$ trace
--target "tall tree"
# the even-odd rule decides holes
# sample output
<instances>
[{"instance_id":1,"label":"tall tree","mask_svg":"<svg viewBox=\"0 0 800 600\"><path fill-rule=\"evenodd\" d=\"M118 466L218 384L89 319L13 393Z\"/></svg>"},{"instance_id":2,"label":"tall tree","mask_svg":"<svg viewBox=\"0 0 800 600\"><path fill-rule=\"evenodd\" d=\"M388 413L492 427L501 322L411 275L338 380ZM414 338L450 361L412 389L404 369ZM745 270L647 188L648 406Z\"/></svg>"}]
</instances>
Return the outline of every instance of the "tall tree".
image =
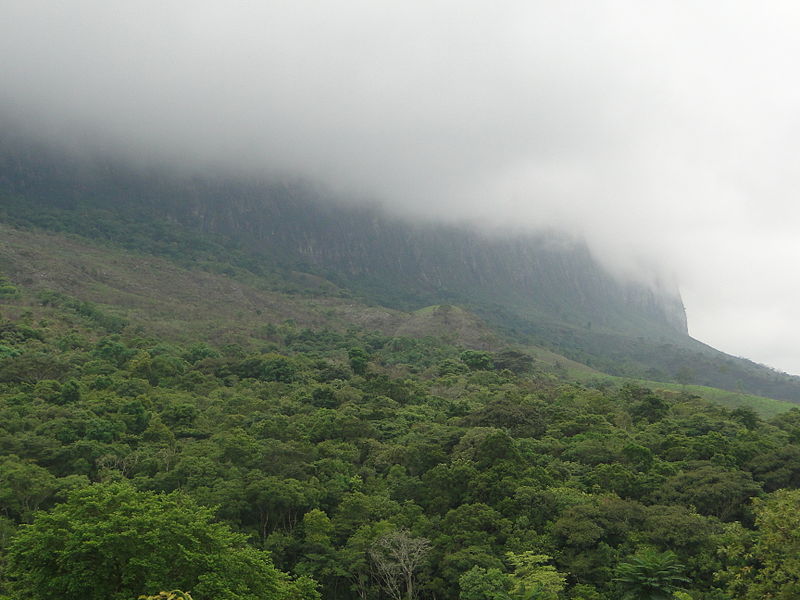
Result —
<instances>
[{"instance_id":1,"label":"tall tree","mask_svg":"<svg viewBox=\"0 0 800 600\"><path fill-rule=\"evenodd\" d=\"M411 600L416 597L415 578L417 570L422 566L430 550L430 543L428 539L412 537L409 531L401 529L379 538L373 545L370 554L377 573L385 590L393 600L401 600L404 596L406 600Z\"/></svg>"},{"instance_id":2,"label":"tall tree","mask_svg":"<svg viewBox=\"0 0 800 600\"><path fill-rule=\"evenodd\" d=\"M731 538L723 551L729 565L726 571L719 574L721 580L725 581L732 596L744 600L758 600L769 598L780 600L788 600L800 597L800 490L780 490L763 499L754 499L753 503L756 516L756 532L752 534L739 527L731 527L732 533Z\"/></svg>"},{"instance_id":3,"label":"tall tree","mask_svg":"<svg viewBox=\"0 0 800 600\"><path fill-rule=\"evenodd\" d=\"M645 549L636 553L618 566L616 580L623 592L624 598L632 600L668 600L672 598L675 592L680 591L681 584L690 581L683 574L685 568L678 560L676 555L670 551L660 553L652 549Z\"/></svg>"},{"instance_id":4,"label":"tall tree","mask_svg":"<svg viewBox=\"0 0 800 600\"><path fill-rule=\"evenodd\" d=\"M137 491L128 484L98 484L73 492L66 503L58 505L48 513L40 513L31 525L23 527L11 544L8 555L8 567L14 596L35 600L129 600L143 594L176 587L191 591L196 600L285 600L314 600L319 597L311 580L292 581L274 567L267 554L246 545L245 537L212 520L212 512L179 493L164 495Z\"/></svg>"}]
</instances>

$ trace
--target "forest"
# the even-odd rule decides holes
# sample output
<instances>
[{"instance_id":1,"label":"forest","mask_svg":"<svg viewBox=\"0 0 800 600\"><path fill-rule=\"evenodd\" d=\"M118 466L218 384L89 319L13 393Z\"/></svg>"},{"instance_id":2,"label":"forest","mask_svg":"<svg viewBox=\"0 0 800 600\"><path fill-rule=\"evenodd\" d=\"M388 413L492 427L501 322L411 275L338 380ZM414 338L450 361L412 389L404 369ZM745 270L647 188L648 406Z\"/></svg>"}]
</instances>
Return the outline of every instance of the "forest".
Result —
<instances>
[{"instance_id":1,"label":"forest","mask_svg":"<svg viewBox=\"0 0 800 600\"><path fill-rule=\"evenodd\" d=\"M103 307L55 292L32 291L5 277L0 285L0 595L3 599L128 600L178 589L197 600L314 599L610 600L618 598L720 600L800 597L800 410L794 408L766 420L750 407L724 408L689 393L652 390L637 384L578 383L513 346L485 352L430 338L390 336L354 326L344 330L302 327L290 320L261 327L260 339L219 345L200 339L188 342L159 338Z\"/></svg>"}]
</instances>

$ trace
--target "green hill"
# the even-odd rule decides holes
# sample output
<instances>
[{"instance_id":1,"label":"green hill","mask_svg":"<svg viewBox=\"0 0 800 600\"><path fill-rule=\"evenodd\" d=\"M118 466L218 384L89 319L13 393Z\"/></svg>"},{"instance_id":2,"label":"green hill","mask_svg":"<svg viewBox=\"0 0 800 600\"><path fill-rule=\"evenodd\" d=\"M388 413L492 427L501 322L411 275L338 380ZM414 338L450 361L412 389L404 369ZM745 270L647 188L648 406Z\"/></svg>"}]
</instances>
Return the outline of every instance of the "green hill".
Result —
<instances>
[{"instance_id":1,"label":"green hill","mask_svg":"<svg viewBox=\"0 0 800 600\"><path fill-rule=\"evenodd\" d=\"M602 372L621 377L713 387L795 402L800 401L800 379L716 350L689 337L682 304L676 289L621 281L605 270L580 242L552 234L499 237L456 226L407 222L376 209L342 203L303 183L270 183L155 168L135 168L110 160L82 160L31 146L5 144L0 155L0 220L12 226L74 234L104 244L162 258L211 273L234 274L239 282L256 281L260 290L313 293L323 304L346 298L373 305L371 311L356 310L351 319L386 321L380 310L413 312L430 305L457 305L475 315L508 342L544 348Z\"/></svg>"}]
</instances>

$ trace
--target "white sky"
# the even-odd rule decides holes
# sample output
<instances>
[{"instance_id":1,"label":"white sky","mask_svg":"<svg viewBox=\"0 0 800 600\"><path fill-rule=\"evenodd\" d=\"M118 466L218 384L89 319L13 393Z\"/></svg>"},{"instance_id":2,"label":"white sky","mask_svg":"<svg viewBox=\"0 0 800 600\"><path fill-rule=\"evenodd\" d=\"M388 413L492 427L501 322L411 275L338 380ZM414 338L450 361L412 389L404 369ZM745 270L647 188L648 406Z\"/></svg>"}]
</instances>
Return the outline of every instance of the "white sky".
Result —
<instances>
[{"instance_id":1,"label":"white sky","mask_svg":"<svg viewBox=\"0 0 800 600\"><path fill-rule=\"evenodd\" d=\"M675 274L682 289L692 335L725 351L800 375L800 280L795 273L800 257L800 77L800 2L589 0L584 1L352 0L221 1L0 0L0 115L58 139L127 151L135 155L254 170L300 173L344 189L379 198L404 213L470 220L515 228L557 226L585 235L596 252L615 269L637 274L656 265Z\"/></svg>"}]
</instances>

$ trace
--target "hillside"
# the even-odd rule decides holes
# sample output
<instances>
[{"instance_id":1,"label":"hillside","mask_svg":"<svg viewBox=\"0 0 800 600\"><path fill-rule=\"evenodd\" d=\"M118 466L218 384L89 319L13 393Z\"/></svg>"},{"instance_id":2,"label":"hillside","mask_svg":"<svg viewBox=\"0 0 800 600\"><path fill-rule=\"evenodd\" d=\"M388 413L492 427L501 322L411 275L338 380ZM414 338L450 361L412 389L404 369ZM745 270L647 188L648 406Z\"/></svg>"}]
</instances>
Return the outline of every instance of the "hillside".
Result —
<instances>
[{"instance_id":1,"label":"hillside","mask_svg":"<svg viewBox=\"0 0 800 600\"><path fill-rule=\"evenodd\" d=\"M696 600L733 600L750 579L760 540L775 535L764 516L792 517L781 505L800 486L798 410L785 401L694 385L619 378L570 358L580 355L620 373L659 369L666 380L676 366L664 361L671 356L708 370L724 363L739 379L751 372L755 383L792 386L795 381L687 341L683 323L655 293L616 283L578 246L556 246L543 238L502 242L453 228L418 228L371 211L322 205L341 219L336 236L320 219L318 234L281 234L308 245L272 254L263 232L235 236L221 226L213 232L140 199L93 200L87 179L79 179L74 199L62 204L36 184L3 196L0 229L0 563L0 598L125 600L166 589L189 589L195 599L381 600L413 584L422 598L524 599L527 586L546 582L552 600L614 600L652 585L653 578L619 579L644 563L676 577L658 580L668 590L686 589ZM396 250L413 241L406 257L390 268L391 253L365 260L381 241L343 227L368 217ZM496 260L496 272L472 279L476 294L468 294L462 261L483 248ZM589 294L558 312L545 299L556 290L599 294L607 306L591 307ZM420 557L401 581L393 561L411 547ZM423 250L446 243L460 250L439 264ZM531 262L508 300L495 288ZM534 276L551 277L551 288L523 301ZM322 238L341 251L334 259L315 249ZM569 322L594 310L599 326ZM415 282L414 273L440 273L438 281ZM242 227L259 219L238 214Z\"/></svg>"},{"instance_id":2,"label":"hillside","mask_svg":"<svg viewBox=\"0 0 800 600\"><path fill-rule=\"evenodd\" d=\"M442 301L503 308L569 325L591 326L602 331L686 333L686 320L677 290L656 291L638 283L617 281L594 260L583 243L553 233L510 237L490 236L469 228L408 222L375 208L346 204L301 182L273 183L152 168L144 169L109 161L90 161L30 149L27 156L7 148L0 165L7 219L39 224L124 243L155 222L213 236L221 243L257 257L263 268L288 268L312 272L388 306L415 309Z\"/></svg>"},{"instance_id":3,"label":"hillside","mask_svg":"<svg viewBox=\"0 0 800 600\"><path fill-rule=\"evenodd\" d=\"M343 333L349 331L372 332L391 337L426 340L445 345L496 352L508 347L508 343L477 316L454 305L434 305L410 312L363 304L325 281L298 273L289 273L280 287L272 277L259 276L243 269L224 273L219 265L183 266L167 258L115 249L77 237L39 231L21 230L0 224L0 272L11 282L29 293L15 301L45 320L53 317L47 312L71 306L73 311L84 303L115 324L114 331L126 330L181 344L201 341L219 346L234 344L256 345L273 344L279 330L296 332L327 330ZM744 393L643 380L640 385L691 392L731 408L747 405L766 417L788 410L791 404ZM593 385L604 380L624 384L625 379L608 376L546 348L529 344L517 347L532 357L537 368L551 370ZM10 314L23 314L21 308Z\"/></svg>"},{"instance_id":4,"label":"hillside","mask_svg":"<svg viewBox=\"0 0 800 600\"><path fill-rule=\"evenodd\" d=\"M5 143L0 161L0 219L17 227L33 227L77 234L92 240L223 273L248 273L272 291L306 289L325 301L345 297L393 309L412 312L431 305L457 305L480 317L503 338L518 344L542 347L610 375L713 387L800 402L800 380L739 358L729 356L688 337L681 299L676 290L620 281L604 269L580 242L549 234L498 238L462 227L408 222L375 209L345 204L301 183L268 183L123 165L118 162L80 159L27 145L17 150Z\"/></svg>"},{"instance_id":5,"label":"hillside","mask_svg":"<svg viewBox=\"0 0 800 600\"><path fill-rule=\"evenodd\" d=\"M320 294L320 283L298 274L288 280L284 292L270 289L271 280L244 271L237 277L204 269L188 269L164 258L110 249L77 238L42 232L31 232L0 225L0 271L10 280L35 294L53 292L96 304L148 333L174 341L201 339L218 345L261 338L270 327L289 322L299 328L326 329L344 331L350 328L409 337L434 337L450 343L481 349L498 349L503 341L480 319L458 308L433 307L413 313L367 305L352 299L338 297L333 286L325 287L334 294Z\"/></svg>"},{"instance_id":6,"label":"hillside","mask_svg":"<svg viewBox=\"0 0 800 600\"><path fill-rule=\"evenodd\" d=\"M692 394L720 392L695 388L661 392L637 384L613 381L543 349L509 348L474 315L451 305L430 306L411 313L365 305L318 281L295 276L292 290L276 291L274 278L240 270L219 274L217 265L182 266L166 258L117 249L72 236L0 226L0 482L0 597L46 599L54 590L65 600L88 597L125 599L173 588L190 589L195 599L342 600L384 598L398 584L386 559L398 549L417 547L420 559L409 572L423 599L487 594L493 589L509 591L544 577L557 600L613 600L627 591L616 575L643 560L670 568L698 600L731 600L750 575L748 557L731 549L773 534L769 524L753 527L755 517L780 510L781 488L797 488L798 411L761 404L768 421L745 405L730 411ZM587 383L570 382L576 368ZM735 404L748 398L715 398Z\"/></svg>"}]
</instances>

